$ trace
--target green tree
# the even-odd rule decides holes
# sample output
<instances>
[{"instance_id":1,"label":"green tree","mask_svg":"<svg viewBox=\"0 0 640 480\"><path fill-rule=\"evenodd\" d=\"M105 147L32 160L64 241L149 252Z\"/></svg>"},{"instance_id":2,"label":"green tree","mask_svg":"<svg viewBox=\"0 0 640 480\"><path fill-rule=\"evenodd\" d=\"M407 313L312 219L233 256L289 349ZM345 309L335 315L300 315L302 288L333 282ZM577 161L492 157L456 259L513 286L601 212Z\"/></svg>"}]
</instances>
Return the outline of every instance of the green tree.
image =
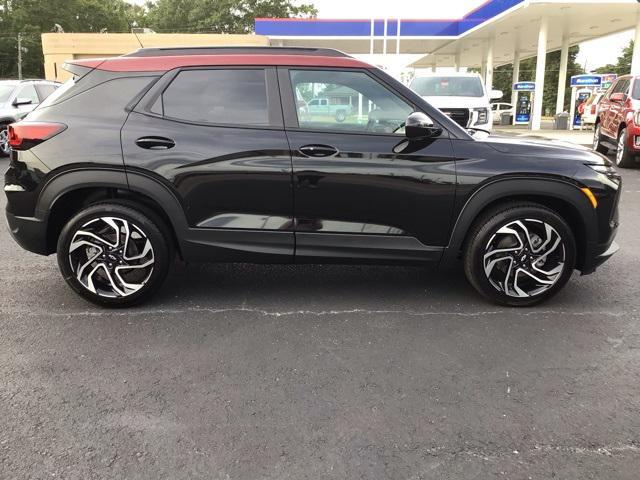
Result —
<instances>
[{"instance_id":1,"label":"green tree","mask_svg":"<svg viewBox=\"0 0 640 480\"><path fill-rule=\"evenodd\" d=\"M543 112L551 115L555 113L558 85L560 58L560 51L554 51L547 54L546 58L545 79L545 83L543 97ZM503 91L502 101L510 101L512 89L512 82L513 64L510 64L498 67L494 70L494 79L493 84L495 88ZM581 66L576 62L576 58L579 52L579 46L574 46L569 49L567 68L567 81L565 87L565 101L564 109L568 111L570 99L570 93L569 80L570 76L579 74L584 72ZM537 56L520 61L519 81L535 81Z\"/></svg>"},{"instance_id":2,"label":"green tree","mask_svg":"<svg viewBox=\"0 0 640 480\"><path fill-rule=\"evenodd\" d=\"M621 75L629 74L631 70L631 63L633 52L634 42L632 39L629 44L624 48L621 54L618 58L616 64L607 64L603 66L597 68L592 72L597 73L615 73Z\"/></svg>"},{"instance_id":3,"label":"green tree","mask_svg":"<svg viewBox=\"0 0 640 480\"><path fill-rule=\"evenodd\" d=\"M41 41L41 33L54 31L57 23L65 32L98 32L102 31L119 32L129 31L133 21L139 17L140 9L124 0L57 0L53 3L49 0L3 0L0 4L0 77L17 77L17 41L18 33L22 35L23 58L23 77L39 77L43 75L43 63Z\"/></svg>"},{"instance_id":4,"label":"green tree","mask_svg":"<svg viewBox=\"0 0 640 480\"><path fill-rule=\"evenodd\" d=\"M295 5L291 0L159 0L155 3L148 3L148 22L150 27L159 32L200 32L223 33L249 33L253 31L255 18L266 17L306 17L315 15L317 11L312 5L308 4Z\"/></svg>"}]
</instances>

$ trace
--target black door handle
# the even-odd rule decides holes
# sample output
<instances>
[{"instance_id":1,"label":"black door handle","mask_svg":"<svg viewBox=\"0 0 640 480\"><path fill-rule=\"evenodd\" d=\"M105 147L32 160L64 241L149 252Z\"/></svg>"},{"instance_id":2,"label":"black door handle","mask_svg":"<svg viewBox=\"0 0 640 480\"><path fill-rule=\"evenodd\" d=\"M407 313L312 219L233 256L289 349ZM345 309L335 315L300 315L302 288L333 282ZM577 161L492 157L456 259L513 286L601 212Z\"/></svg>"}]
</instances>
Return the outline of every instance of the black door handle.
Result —
<instances>
[{"instance_id":1,"label":"black door handle","mask_svg":"<svg viewBox=\"0 0 640 480\"><path fill-rule=\"evenodd\" d=\"M171 139L164 137L150 136L148 137L144 137L138 138L135 142L139 147L147 149L156 150L164 150L172 148L175 146L175 142Z\"/></svg>"},{"instance_id":2,"label":"black door handle","mask_svg":"<svg viewBox=\"0 0 640 480\"><path fill-rule=\"evenodd\" d=\"M299 148L299 151L303 154L310 157L326 157L335 155L339 152L335 147L327 145L317 144L311 145L306 145Z\"/></svg>"}]
</instances>

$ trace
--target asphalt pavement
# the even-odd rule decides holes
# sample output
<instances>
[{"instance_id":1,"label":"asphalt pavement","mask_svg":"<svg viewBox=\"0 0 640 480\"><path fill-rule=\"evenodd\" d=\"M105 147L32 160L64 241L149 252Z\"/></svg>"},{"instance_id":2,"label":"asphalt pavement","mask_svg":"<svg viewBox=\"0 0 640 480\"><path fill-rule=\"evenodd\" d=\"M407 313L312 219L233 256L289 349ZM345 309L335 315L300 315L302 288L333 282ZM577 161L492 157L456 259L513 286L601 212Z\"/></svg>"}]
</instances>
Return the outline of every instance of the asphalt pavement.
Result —
<instances>
[{"instance_id":1,"label":"asphalt pavement","mask_svg":"<svg viewBox=\"0 0 640 480\"><path fill-rule=\"evenodd\" d=\"M403 267L204 265L178 266L154 301L130 310L111 311L91 306L72 292L60 278L55 258L26 253L13 242L5 225L0 230L0 479L226 479L230 480L341 479L638 479L640 461L640 171L625 169L618 242L622 249L592 276L574 276L565 289L548 303L532 309L509 309L486 303L467 284L461 270L442 273Z\"/></svg>"}]
</instances>

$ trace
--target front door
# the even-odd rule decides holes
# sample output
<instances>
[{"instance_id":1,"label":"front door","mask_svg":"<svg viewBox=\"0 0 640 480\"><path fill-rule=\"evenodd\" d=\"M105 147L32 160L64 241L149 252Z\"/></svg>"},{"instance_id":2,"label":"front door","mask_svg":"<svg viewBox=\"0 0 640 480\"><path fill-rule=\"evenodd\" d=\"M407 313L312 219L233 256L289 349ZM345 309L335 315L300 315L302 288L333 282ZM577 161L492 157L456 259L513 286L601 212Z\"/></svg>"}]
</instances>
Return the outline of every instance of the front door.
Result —
<instances>
[{"instance_id":1,"label":"front door","mask_svg":"<svg viewBox=\"0 0 640 480\"><path fill-rule=\"evenodd\" d=\"M260 262L292 262L294 243L290 153L284 129L275 69L257 67L189 68L167 74L148 92L129 117L122 130L123 153L128 174L151 172L164 182L170 184L183 206L190 230L186 241L202 250L202 259L214 261L253 260Z\"/></svg>"},{"instance_id":2,"label":"front door","mask_svg":"<svg viewBox=\"0 0 640 480\"><path fill-rule=\"evenodd\" d=\"M455 190L456 175L451 143L446 131L437 137L409 144L404 135L404 121L416 107L365 70L299 69L279 69L279 78L284 109L287 135L292 152L294 187L294 213L296 225L296 261L315 261L324 257L336 257L346 262L353 261L409 262L438 260L448 240ZM327 110L317 113L312 104L319 99L327 100Z\"/></svg>"}]
</instances>

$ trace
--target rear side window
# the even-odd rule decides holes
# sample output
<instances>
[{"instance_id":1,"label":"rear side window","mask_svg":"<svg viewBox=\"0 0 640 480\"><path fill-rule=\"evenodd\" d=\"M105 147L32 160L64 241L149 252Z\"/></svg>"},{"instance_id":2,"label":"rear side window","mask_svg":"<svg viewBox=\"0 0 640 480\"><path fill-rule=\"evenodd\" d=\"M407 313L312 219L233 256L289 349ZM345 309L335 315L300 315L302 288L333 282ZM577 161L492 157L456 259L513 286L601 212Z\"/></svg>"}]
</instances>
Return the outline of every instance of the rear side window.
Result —
<instances>
[{"instance_id":1,"label":"rear side window","mask_svg":"<svg viewBox=\"0 0 640 480\"><path fill-rule=\"evenodd\" d=\"M185 70L178 74L162 95L162 104L163 114L168 117L200 123L221 124L254 125L265 126L269 124L266 78L264 69L213 69L209 70Z\"/></svg>"},{"instance_id":2,"label":"rear side window","mask_svg":"<svg viewBox=\"0 0 640 480\"><path fill-rule=\"evenodd\" d=\"M52 84L40 84L36 87L40 95L41 100L45 99L49 96L56 90L56 86Z\"/></svg>"}]
</instances>

